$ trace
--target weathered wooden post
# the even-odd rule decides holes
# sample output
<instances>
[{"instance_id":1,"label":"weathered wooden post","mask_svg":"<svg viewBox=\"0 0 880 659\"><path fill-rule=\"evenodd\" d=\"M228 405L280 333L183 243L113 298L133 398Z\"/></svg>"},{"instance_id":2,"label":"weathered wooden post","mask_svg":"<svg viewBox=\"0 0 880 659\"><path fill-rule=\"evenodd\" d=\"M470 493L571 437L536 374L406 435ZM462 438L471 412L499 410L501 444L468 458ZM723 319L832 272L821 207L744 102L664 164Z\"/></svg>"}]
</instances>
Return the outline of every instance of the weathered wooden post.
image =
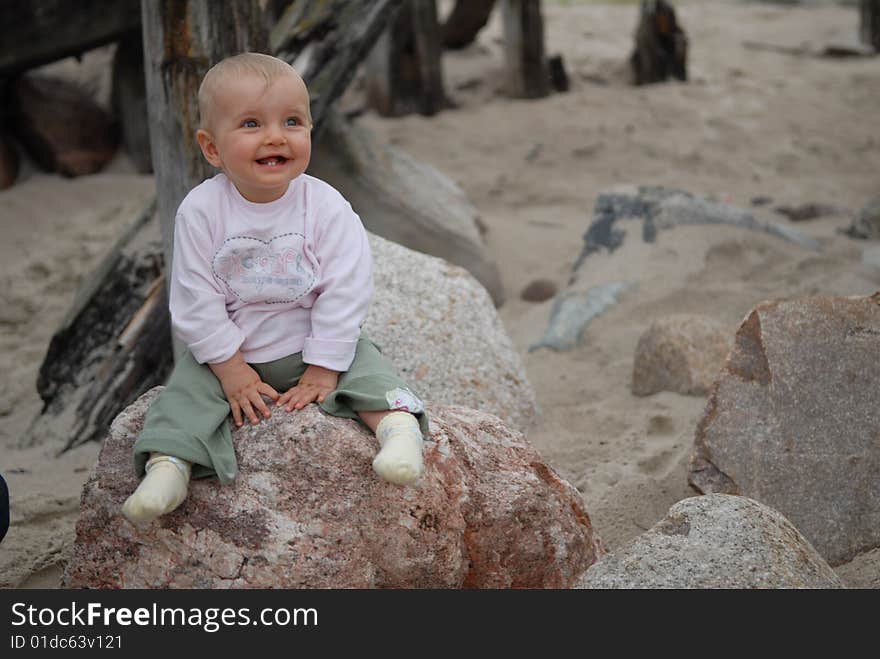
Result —
<instances>
[{"instance_id":1,"label":"weathered wooden post","mask_svg":"<svg viewBox=\"0 0 880 659\"><path fill-rule=\"evenodd\" d=\"M381 114L387 116L398 116L414 112L429 116L435 114L445 106L445 99L441 63L441 40L435 0L406 0L396 19L384 32L368 57L367 68L367 102Z\"/></svg>"},{"instance_id":2,"label":"weathered wooden post","mask_svg":"<svg viewBox=\"0 0 880 659\"><path fill-rule=\"evenodd\" d=\"M165 264L171 264L174 217L179 204L190 189L215 173L201 155L195 134L198 127L197 91L202 77L212 65L227 56L244 51L267 51L268 37L259 0L141 0L148 112L152 159L157 189L157 208L161 229Z\"/></svg>"},{"instance_id":3,"label":"weathered wooden post","mask_svg":"<svg viewBox=\"0 0 880 659\"><path fill-rule=\"evenodd\" d=\"M880 0L861 0L861 37L863 42L873 47L876 51L880 52Z\"/></svg>"},{"instance_id":4,"label":"weathered wooden post","mask_svg":"<svg viewBox=\"0 0 880 659\"><path fill-rule=\"evenodd\" d=\"M540 5L540 0L501 0L507 76L507 91L510 96L518 98L539 98L549 95L549 77L545 60L543 23Z\"/></svg>"},{"instance_id":5,"label":"weathered wooden post","mask_svg":"<svg viewBox=\"0 0 880 659\"><path fill-rule=\"evenodd\" d=\"M460 49L472 43L481 29L487 24L496 0L457 0L451 12L442 26L441 35L443 47L449 49Z\"/></svg>"},{"instance_id":6,"label":"weathered wooden post","mask_svg":"<svg viewBox=\"0 0 880 659\"><path fill-rule=\"evenodd\" d=\"M636 30L634 49L630 59L634 84L639 85L661 82L673 77L683 81L687 79L687 37L679 25L672 5L664 0L642 0L640 15Z\"/></svg>"}]
</instances>

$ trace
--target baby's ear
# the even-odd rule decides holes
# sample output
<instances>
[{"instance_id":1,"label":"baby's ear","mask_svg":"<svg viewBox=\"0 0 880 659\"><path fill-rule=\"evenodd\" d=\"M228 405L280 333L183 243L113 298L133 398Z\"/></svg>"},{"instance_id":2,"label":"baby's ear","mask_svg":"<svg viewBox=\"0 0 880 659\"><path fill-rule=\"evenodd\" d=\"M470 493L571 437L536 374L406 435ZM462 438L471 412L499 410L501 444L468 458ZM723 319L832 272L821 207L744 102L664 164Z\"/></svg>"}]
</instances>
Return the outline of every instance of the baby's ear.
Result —
<instances>
[{"instance_id":1,"label":"baby's ear","mask_svg":"<svg viewBox=\"0 0 880 659\"><path fill-rule=\"evenodd\" d=\"M221 168L222 164L217 147L210 133L203 129L198 129L196 136L200 147L204 156L209 163L215 167Z\"/></svg>"}]
</instances>

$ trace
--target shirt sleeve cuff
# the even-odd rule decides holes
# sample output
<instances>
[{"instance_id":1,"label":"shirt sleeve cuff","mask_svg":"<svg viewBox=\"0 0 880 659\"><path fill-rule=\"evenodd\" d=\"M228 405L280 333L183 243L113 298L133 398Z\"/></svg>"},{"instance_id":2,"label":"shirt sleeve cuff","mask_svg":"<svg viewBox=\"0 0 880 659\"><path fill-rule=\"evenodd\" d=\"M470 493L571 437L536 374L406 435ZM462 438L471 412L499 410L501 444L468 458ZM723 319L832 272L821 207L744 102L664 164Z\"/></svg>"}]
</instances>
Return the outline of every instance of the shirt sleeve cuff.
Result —
<instances>
[{"instance_id":1,"label":"shirt sleeve cuff","mask_svg":"<svg viewBox=\"0 0 880 659\"><path fill-rule=\"evenodd\" d=\"M354 359L357 341L351 341L320 339L308 337L305 341L302 353L304 363L323 367L334 371L343 372L348 370Z\"/></svg>"},{"instance_id":2,"label":"shirt sleeve cuff","mask_svg":"<svg viewBox=\"0 0 880 659\"><path fill-rule=\"evenodd\" d=\"M223 325L220 329L209 336L194 343L188 344L189 349L198 363L219 363L230 359L239 349L244 341L244 334L233 322Z\"/></svg>"}]
</instances>

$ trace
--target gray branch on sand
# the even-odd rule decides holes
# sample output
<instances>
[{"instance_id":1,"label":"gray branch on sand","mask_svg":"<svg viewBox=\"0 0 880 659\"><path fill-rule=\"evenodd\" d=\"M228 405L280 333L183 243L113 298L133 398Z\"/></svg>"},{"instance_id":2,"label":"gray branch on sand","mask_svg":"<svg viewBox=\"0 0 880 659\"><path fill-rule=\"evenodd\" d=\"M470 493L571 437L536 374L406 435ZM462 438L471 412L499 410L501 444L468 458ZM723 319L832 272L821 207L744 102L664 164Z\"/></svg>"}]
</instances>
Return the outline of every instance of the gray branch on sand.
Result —
<instances>
[{"instance_id":1,"label":"gray branch on sand","mask_svg":"<svg viewBox=\"0 0 880 659\"><path fill-rule=\"evenodd\" d=\"M611 282L592 287L585 292L573 290L580 268L590 255L600 251L612 252L623 244L626 232L614 225L621 220L634 219L642 221L642 240L653 244L659 231L683 225L725 225L766 233L809 250L820 251L819 243L802 232L781 224L762 221L745 209L699 197L679 189L649 186L642 186L634 193L601 193L595 202L592 221L583 238L584 246L573 267L568 288L556 296L547 329L542 338L530 346L529 351L545 348L561 351L568 351L582 344L585 331L590 322L619 302L620 297L624 292L637 286L639 282Z\"/></svg>"}]
</instances>

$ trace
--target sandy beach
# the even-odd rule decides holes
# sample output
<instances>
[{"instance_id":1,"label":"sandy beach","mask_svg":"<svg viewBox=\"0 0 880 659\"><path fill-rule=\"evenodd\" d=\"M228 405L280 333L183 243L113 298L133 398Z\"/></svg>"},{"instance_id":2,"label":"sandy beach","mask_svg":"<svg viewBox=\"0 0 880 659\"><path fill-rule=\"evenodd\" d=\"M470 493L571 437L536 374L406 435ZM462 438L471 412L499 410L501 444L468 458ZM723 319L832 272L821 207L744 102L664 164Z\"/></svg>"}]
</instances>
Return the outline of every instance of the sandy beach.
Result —
<instances>
[{"instance_id":1,"label":"sandy beach","mask_svg":"<svg viewBox=\"0 0 880 659\"><path fill-rule=\"evenodd\" d=\"M865 295L880 290L880 267L863 263L863 252L880 241L858 241L840 233L880 187L880 59L794 55L745 45L756 42L812 51L831 43L856 43L858 9L831 3L801 6L718 0L674 3L689 40L689 80L636 88L629 85L627 64L639 6L556 0L544 2L546 51L563 56L572 89L540 100L512 100L504 96L500 22L497 14L471 47L444 55L445 83L455 107L434 116L384 119L368 111L357 120L384 140L455 179L479 211L489 255L499 266L507 301L498 311L537 393L543 416L528 438L558 473L577 487L599 536L611 552L655 524L675 501L699 494L687 485L687 463L706 398L667 393L638 398L630 392L637 339L655 319L678 313L696 314L729 326L731 339L745 313L762 300L811 295ZM96 442L56 456L59 446L45 443L23 449L18 442L42 404L33 385L48 343L80 283L154 192L153 177L135 174L124 152L100 174L72 179L41 173L27 163L18 184L0 194L1 241L0 366L0 467L12 492L12 526L0 549L0 587L57 587L72 544L80 491L100 448ZM592 255L577 274L582 283L632 282L619 303L588 325L582 345L570 351L530 350L547 328L553 301L525 302L520 291L537 278L567 286L599 193L620 185L665 185L749 209L761 220L794 227L820 243L816 252L763 233L733 227L680 226L661 232L654 243L643 242L634 228L617 251ZM835 569L850 587L880 587L880 549ZM838 211L814 220L794 223L772 209L808 203L827 204ZM342 101L350 109L361 102L357 82ZM106 78L92 74L97 96L106 95ZM99 72L106 55L79 64Z\"/></svg>"}]
</instances>

